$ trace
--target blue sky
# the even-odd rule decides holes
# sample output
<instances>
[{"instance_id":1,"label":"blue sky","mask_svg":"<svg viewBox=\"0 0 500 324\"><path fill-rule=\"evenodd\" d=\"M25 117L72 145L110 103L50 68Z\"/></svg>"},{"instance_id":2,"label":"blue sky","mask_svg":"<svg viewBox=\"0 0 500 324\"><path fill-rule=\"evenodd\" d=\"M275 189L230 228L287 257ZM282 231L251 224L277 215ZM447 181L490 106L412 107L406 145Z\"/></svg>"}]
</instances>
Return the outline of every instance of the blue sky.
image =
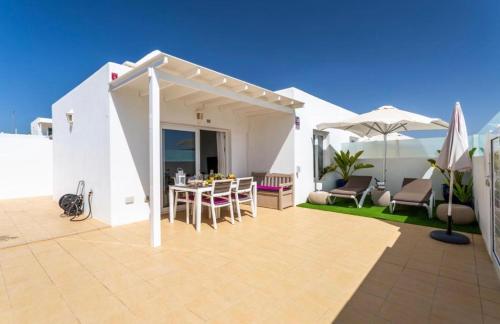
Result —
<instances>
[{"instance_id":1,"label":"blue sky","mask_svg":"<svg viewBox=\"0 0 500 324\"><path fill-rule=\"evenodd\" d=\"M0 131L12 132L11 112L15 109L17 129L27 133L29 122L37 116L50 116L50 105L108 61L136 60L152 50L158 49L271 89L279 89L294 86L361 114L386 103L416 112L448 120L455 101L460 100L471 132L478 131L500 108L500 1L492 0L470 1L461 0L421 1L279 1L133 1L0 1Z\"/></svg>"}]
</instances>

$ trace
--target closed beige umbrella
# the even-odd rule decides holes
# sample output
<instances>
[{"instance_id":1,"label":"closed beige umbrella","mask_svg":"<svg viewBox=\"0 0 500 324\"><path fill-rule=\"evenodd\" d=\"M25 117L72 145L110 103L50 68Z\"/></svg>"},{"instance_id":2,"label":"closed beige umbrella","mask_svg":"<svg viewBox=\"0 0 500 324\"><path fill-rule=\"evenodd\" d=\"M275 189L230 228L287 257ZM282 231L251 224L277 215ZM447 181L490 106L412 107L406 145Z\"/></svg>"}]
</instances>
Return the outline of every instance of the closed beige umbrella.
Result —
<instances>
[{"instance_id":1,"label":"closed beige umbrella","mask_svg":"<svg viewBox=\"0 0 500 324\"><path fill-rule=\"evenodd\" d=\"M460 104L461 103L457 102L453 111L449 129L436 163L440 168L450 171L450 187L448 201L448 222L447 231L434 231L430 234L432 238L448 243L459 244L468 244L469 240L465 235L452 232L452 202L454 183L454 172L471 170L472 164L469 155L468 135L465 121Z\"/></svg>"}]
</instances>

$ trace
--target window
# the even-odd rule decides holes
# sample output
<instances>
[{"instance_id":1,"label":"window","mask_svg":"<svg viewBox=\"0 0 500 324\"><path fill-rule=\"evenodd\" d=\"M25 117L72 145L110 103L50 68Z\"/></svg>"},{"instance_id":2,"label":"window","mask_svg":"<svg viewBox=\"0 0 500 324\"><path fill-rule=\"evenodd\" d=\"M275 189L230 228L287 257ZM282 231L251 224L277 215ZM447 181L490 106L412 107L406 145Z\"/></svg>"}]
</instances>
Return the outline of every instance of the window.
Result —
<instances>
[{"instance_id":1,"label":"window","mask_svg":"<svg viewBox=\"0 0 500 324\"><path fill-rule=\"evenodd\" d=\"M317 182L319 180L321 175L322 175L322 171L324 168L324 150L325 134L317 132L316 131L313 135L313 149L314 171L314 177Z\"/></svg>"}]
</instances>

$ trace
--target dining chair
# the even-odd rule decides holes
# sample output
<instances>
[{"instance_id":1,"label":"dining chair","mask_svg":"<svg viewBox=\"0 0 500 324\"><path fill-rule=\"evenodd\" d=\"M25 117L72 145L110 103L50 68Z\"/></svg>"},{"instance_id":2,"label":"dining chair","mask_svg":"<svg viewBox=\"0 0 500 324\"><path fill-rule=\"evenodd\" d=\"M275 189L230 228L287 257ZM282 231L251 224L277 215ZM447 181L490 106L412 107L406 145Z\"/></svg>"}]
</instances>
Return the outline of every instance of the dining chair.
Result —
<instances>
[{"instance_id":1,"label":"dining chair","mask_svg":"<svg viewBox=\"0 0 500 324\"><path fill-rule=\"evenodd\" d=\"M253 177L246 177L242 178L237 178L236 183L236 187L233 191L232 194L233 203L235 204L238 217L238 221L242 221L241 213L241 209L240 205L241 203L250 202L252 214L252 217L254 217L255 213L254 199L253 198L252 187Z\"/></svg>"},{"instance_id":2,"label":"dining chair","mask_svg":"<svg viewBox=\"0 0 500 324\"><path fill-rule=\"evenodd\" d=\"M210 214L213 220L213 225L214 229L217 229L217 217L216 208L219 212L221 208L225 207L229 207L230 213L231 224L234 224L233 205L231 191L232 180L214 180L212 184L212 189L209 193L203 194L201 202L202 206L206 206L210 208Z\"/></svg>"}]
</instances>

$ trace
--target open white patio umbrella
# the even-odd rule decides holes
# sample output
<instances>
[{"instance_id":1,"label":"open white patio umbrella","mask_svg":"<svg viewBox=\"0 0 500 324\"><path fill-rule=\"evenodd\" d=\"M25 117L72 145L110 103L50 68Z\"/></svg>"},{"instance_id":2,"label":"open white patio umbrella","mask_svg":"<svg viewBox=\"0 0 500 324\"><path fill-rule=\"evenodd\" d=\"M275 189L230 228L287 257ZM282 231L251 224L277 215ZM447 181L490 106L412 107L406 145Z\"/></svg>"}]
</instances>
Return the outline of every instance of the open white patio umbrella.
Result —
<instances>
[{"instance_id":1,"label":"open white patio umbrella","mask_svg":"<svg viewBox=\"0 0 500 324\"><path fill-rule=\"evenodd\" d=\"M454 171L466 171L472 169L472 163L470 159L469 153L468 136L465 122L461 107L459 102L457 102L453 111L448 132L439 155L435 163L441 168L450 171L450 187L448 201L448 224L447 231L434 231L430 234L432 238L448 243L461 244L465 244L469 243L469 239L463 234L452 232L452 202L454 183Z\"/></svg>"},{"instance_id":2,"label":"open white patio umbrella","mask_svg":"<svg viewBox=\"0 0 500 324\"><path fill-rule=\"evenodd\" d=\"M383 106L370 112L353 117L344 121L331 123L322 123L316 126L319 130L323 130L329 128L341 129L350 131L360 136L372 137L382 134L384 137L384 152L383 179L384 185L386 181L387 135L394 132L425 130L443 130L448 128L448 124L440 119L428 117L403 110L397 108L392 106Z\"/></svg>"}]
</instances>

